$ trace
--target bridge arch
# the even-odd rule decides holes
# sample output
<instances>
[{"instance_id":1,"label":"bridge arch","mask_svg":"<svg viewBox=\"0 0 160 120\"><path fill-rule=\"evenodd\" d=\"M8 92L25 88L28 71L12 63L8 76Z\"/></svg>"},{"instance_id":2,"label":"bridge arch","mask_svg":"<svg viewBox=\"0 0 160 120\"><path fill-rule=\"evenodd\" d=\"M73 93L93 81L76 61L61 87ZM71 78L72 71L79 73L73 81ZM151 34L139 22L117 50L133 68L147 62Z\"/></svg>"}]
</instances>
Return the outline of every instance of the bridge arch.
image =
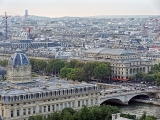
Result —
<instances>
[{"instance_id":1,"label":"bridge arch","mask_svg":"<svg viewBox=\"0 0 160 120\"><path fill-rule=\"evenodd\" d=\"M140 99L143 98L149 98L149 95L145 94L139 94L131 96L128 98L128 102L134 98Z\"/></svg>"},{"instance_id":2,"label":"bridge arch","mask_svg":"<svg viewBox=\"0 0 160 120\"><path fill-rule=\"evenodd\" d=\"M114 104L118 104L123 105L124 104L123 101L117 98L111 98L106 100L103 101L103 103L102 101L100 105L102 105L106 103Z\"/></svg>"}]
</instances>

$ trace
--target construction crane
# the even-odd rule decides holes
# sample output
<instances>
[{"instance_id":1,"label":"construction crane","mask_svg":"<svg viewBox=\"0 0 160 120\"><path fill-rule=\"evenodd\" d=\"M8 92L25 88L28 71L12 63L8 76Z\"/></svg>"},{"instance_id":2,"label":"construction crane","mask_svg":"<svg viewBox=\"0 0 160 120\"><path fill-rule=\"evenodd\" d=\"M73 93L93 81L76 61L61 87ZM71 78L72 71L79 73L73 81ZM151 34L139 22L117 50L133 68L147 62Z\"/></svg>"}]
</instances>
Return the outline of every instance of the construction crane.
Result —
<instances>
[{"instance_id":1,"label":"construction crane","mask_svg":"<svg viewBox=\"0 0 160 120\"><path fill-rule=\"evenodd\" d=\"M22 28L26 30L27 28L28 34L28 39L30 39L30 33L32 28L33 30L33 27L23 27L25 28Z\"/></svg>"},{"instance_id":2,"label":"construction crane","mask_svg":"<svg viewBox=\"0 0 160 120\"><path fill-rule=\"evenodd\" d=\"M8 27L7 20L10 16L7 15L7 12L5 12L5 14L2 18L6 19L5 20L5 33L6 31L5 37L7 41L8 38Z\"/></svg>"},{"instance_id":3,"label":"construction crane","mask_svg":"<svg viewBox=\"0 0 160 120\"><path fill-rule=\"evenodd\" d=\"M151 20L155 20L156 24L156 31L157 35L158 33L159 27L158 29L159 25L159 19L153 18L149 19Z\"/></svg>"}]
</instances>

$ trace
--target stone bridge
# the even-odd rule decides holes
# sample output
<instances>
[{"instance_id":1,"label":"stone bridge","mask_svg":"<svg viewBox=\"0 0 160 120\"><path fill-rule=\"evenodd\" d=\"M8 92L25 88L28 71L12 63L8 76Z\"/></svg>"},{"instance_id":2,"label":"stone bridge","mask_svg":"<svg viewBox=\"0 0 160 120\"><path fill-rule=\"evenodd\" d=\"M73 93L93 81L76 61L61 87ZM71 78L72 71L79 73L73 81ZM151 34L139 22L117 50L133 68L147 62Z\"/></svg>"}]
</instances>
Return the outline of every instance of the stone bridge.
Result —
<instances>
[{"instance_id":1,"label":"stone bridge","mask_svg":"<svg viewBox=\"0 0 160 120\"><path fill-rule=\"evenodd\" d=\"M100 97L100 104L103 104L105 102L110 102L119 104L128 105L128 102L133 98L137 96L144 96L149 97L149 93L157 93L158 92L159 94L160 91L154 90L150 90L148 91L132 91L128 92L116 93L108 94L103 96L102 94Z\"/></svg>"}]
</instances>

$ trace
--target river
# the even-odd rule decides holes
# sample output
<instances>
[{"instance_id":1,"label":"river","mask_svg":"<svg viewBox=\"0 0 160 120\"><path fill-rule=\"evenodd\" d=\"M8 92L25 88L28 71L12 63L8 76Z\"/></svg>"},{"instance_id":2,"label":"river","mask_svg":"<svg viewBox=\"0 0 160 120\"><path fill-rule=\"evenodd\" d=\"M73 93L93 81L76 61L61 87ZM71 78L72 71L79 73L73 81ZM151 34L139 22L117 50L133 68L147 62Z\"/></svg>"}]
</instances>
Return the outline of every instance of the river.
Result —
<instances>
[{"instance_id":1,"label":"river","mask_svg":"<svg viewBox=\"0 0 160 120\"><path fill-rule=\"evenodd\" d=\"M149 104L140 103L131 101L131 103L130 101L128 106L126 106L118 105L118 109L119 107L123 113L128 113L132 115L135 115L140 116L144 113L142 112L145 111L147 112L147 115L152 115L158 118L158 120L160 120L160 106L157 106Z\"/></svg>"}]
</instances>

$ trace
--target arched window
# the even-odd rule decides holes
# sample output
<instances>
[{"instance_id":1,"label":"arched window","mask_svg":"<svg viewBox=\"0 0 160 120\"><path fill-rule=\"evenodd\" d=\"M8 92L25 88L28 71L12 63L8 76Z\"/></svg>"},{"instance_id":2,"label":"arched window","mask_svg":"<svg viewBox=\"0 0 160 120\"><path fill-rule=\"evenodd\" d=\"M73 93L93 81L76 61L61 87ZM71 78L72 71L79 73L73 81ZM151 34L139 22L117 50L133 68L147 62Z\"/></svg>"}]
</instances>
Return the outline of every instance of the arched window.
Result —
<instances>
[{"instance_id":1,"label":"arched window","mask_svg":"<svg viewBox=\"0 0 160 120\"><path fill-rule=\"evenodd\" d=\"M52 92L50 92L50 96L52 96Z\"/></svg>"},{"instance_id":2,"label":"arched window","mask_svg":"<svg viewBox=\"0 0 160 120\"><path fill-rule=\"evenodd\" d=\"M78 88L75 88L75 93L78 93Z\"/></svg>"},{"instance_id":3,"label":"arched window","mask_svg":"<svg viewBox=\"0 0 160 120\"><path fill-rule=\"evenodd\" d=\"M86 92L86 86L84 89L84 92Z\"/></svg>"},{"instance_id":4,"label":"arched window","mask_svg":"<svg viewBox=\"0 0 160 120\"><path fill-rule=\"evenodd\" d=\"M39 98L39 93L36 93L36 98Z\"/></svg>"},{"instance_id":5,"label":"arched window","mask_svg":"<svg viewBox=\"0 0 160 120\"><path fill-rule=\"evenodd\" d=\"M23 100L23 95L20 95L20 100Z\"/></svg>"},{"instance_id":6,"label":"arched window","mask_svg":"<svg viewBox=\"0 0 160 120\"><path fill-rule=\"evenodd\" d=\"M32 100L34 96L32 95L34 94L31 94L31 98Z\"/></svg>"},{"instance_id":7,"label":"arched window","mask_svg":"<svg viewBox=\"0 0 160 120\"><path fill-rule=\"evenodd\" d=\"M80 88L80 92L82 92L82 88Z\"/></svg>"},{"instance_id":8,"label":"arched window","mask_svg":"<svg viewBox=\"0 0 160 120\"><path fill-rule=\"evenodd\" d=\"M26 95L26 101L28 99L28 95Z\"/></svg>"}]
</instances>

